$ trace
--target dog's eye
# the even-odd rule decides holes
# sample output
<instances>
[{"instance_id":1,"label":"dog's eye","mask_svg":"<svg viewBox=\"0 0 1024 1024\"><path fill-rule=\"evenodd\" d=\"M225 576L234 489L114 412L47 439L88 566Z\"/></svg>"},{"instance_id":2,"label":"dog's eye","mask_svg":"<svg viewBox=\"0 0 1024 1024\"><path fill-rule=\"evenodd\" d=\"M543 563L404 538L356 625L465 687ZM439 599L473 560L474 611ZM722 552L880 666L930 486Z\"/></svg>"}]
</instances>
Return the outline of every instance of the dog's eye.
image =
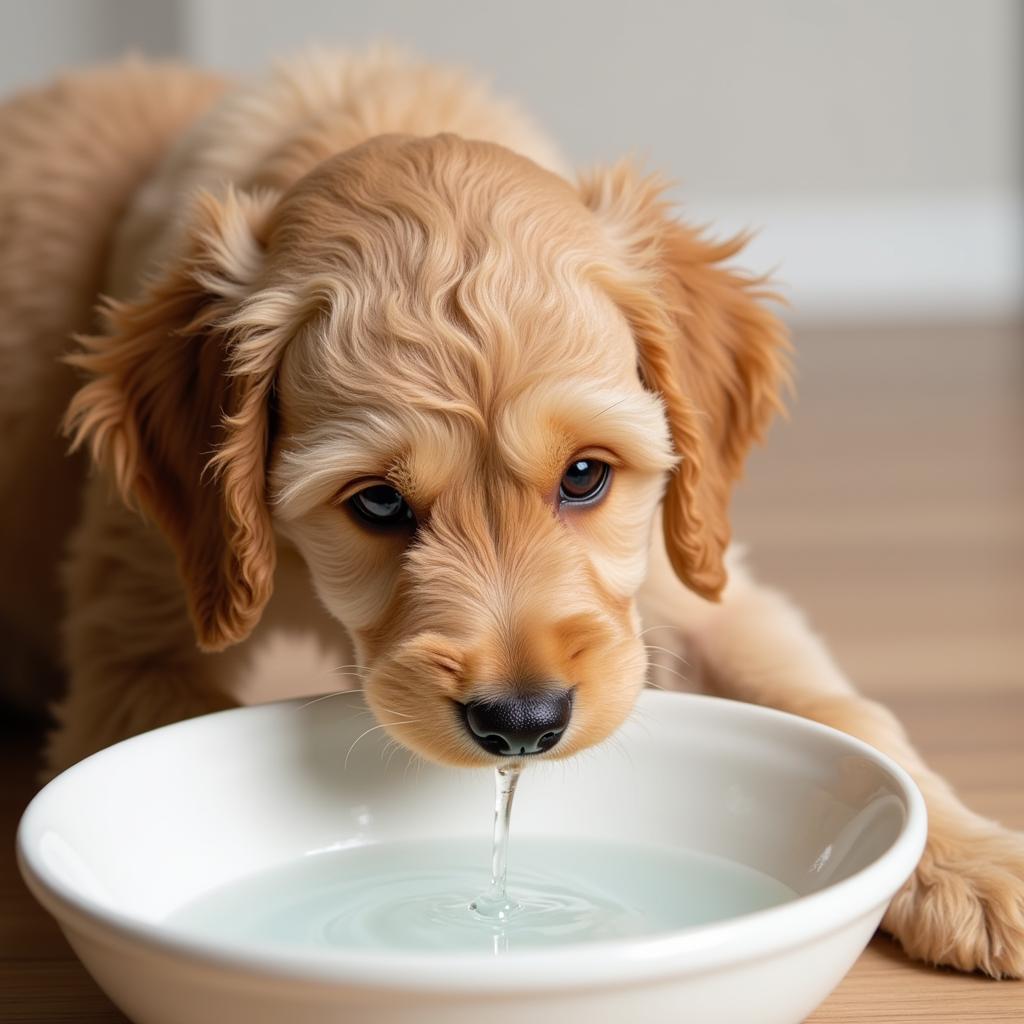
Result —
<instances>
[{"instance_id":1,"label":"dog's eye","mask_svg":"<svg viewBox=\"0 0 1024 1024\"><path fill-rule=\"evenodd\" d=\"M382 484L375 484L353 495L349 500L349 505L358 517L369 524L378 527L400 527L414 524L415 518L411 509L400 493L390 486Z\"/></svg>"},{"instance_id":2,"label":"dog's eye","mask_svg":"<svg viewBox=\"0 0 1024 1024\"><path fill-rule=\"evenodd\" d=\"M568 466L561 479L559 495L561 503L574 504L588 504L597 500L604 492L610 477L610 468L607 463L594 459L576 459Z\"/></svg>"}]
</instances>

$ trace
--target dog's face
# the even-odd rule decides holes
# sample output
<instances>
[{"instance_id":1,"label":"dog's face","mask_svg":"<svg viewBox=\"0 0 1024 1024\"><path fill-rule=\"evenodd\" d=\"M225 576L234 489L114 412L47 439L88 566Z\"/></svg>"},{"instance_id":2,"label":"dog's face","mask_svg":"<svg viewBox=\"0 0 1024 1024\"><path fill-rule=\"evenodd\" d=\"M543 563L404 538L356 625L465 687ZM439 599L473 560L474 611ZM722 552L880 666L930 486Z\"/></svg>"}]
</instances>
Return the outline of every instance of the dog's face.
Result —
<instances>
[{"instance_id":1,"label":"dog's face","mask_svg":"<svg viewBox=\"0 0 1024 1024\"><path fill-rule=\"evenodd\" d=\"M432 758L477 764L511 752L563 756L601 739L621 723L644 679L645 659L632 599L643 578L651 525L673 454L660 401L640 384L634 339L624 316L586 273L600 246L593 219L565 183L494 147L396 142L345 155L316 170L277 211L282 238L270 231L269 250L288 267L307 266L323 290L321 312L291 338L277 376L278 431L269 473L271 503L283 531L302 551L322 602L352 632L369 704L403 743ZM318 224L319 240L346 268L332 280L293 224ZM531 721L488 724L487 710Z\"/></svg>"},{"instance_id":2,"label":"dog's face","mask_svg":"<svg viewBox=\"0 0 1024 1024\"><path fill-rule=\"evenodd\" d=\"M110 310L110 331L79 362L96 375L72 405L72 420L175 543L200 643L213 650L247 636L270 592L276 533L301 550L320 598L354 639L369 704L396 740L434 760L478 765L509 756L563 757L603 739L624 720L645 677L646 659L634 603L662 496L665 541L677 573L690 587L713 599L722 590L728 487L775 404L783 336L778 324L756 305L756 287L717 265L737 247L711 245L668 219L653 185L620 168L574 187L500 147L443 136L431 139L379 138L332 158L283 191L202 201L189 250L140 303Z\"/></svg>"}]
</instances>

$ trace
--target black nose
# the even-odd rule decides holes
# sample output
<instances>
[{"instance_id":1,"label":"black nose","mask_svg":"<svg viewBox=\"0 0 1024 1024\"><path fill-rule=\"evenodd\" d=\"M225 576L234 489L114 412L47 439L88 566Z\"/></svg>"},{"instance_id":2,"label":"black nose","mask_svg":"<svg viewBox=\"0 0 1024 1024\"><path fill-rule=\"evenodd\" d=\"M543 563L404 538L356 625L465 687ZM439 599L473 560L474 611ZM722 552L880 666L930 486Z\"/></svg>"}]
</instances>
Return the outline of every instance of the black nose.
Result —
<instances>
[{"instance_id":1,"label":"black nose","mask_svg":"<svg viewBox=\"0 0 1024 1024\"><path fill-rule=\"evenodd\" d=\"M568 725L572 711L572 690L561 690L531 695L473 701L463 706L467 728L477 743L491 754L510 756L520 756L548 751L558 743Z\"/></svg>"}]
</instances>

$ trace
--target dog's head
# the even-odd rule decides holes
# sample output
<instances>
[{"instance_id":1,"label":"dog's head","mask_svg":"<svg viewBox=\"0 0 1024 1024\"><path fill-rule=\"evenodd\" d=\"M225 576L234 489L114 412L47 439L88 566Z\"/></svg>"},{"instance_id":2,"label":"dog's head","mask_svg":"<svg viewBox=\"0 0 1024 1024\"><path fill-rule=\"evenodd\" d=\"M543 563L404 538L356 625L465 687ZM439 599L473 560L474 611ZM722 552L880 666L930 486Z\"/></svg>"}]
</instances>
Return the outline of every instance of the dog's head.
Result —
<instances>
[{"instance_id":1,"label":"dog's head","mask_svg":"<svg viewBox=\"0 0 1024 1024\"><path fill-rule=\"evenodd\" d=\"M354 639L369 704L396 739L432 759L478 765L508 754L567 755L604 738L624 720L645 677L646 661L635 603L660 502L666 550L681 581L710 600L723 590L729 490L746 452L776 408L785 350L784 330L761 305L760 284L723 266L740 243L713 244L669 216L659 183L621 165L572 185L498 146L442 137L380 137L325 161L288 188L199 199L184 250L138 301L108 307L106 334L86 340L76 362L92 375L68 411L75 437L111 468L121 488L159 524L175 548L199 644L217 651L251 632L272 589L276 536L286 537L304 555L319 597Z\"/></svg>"}]
</instances>

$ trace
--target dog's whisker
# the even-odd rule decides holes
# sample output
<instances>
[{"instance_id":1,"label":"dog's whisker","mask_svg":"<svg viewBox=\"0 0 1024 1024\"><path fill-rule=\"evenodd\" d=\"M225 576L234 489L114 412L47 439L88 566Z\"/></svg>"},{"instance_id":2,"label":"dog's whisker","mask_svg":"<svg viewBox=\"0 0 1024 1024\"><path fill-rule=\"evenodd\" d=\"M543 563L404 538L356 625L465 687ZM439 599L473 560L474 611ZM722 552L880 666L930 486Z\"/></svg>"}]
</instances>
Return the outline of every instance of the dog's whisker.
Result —
<instances>
[{"instance_id":1,"label":"dog's whisker","mask_svg":"<svg viewBox=\"0 0 1024 1024\"><path fill-rule=\"evenodd\" d=\"M402 781L404 785L410 768L413 762L413 758L410 757L406 762L402 775Z\"/></svg>"},{"instance_id":2,"label":"dog's whisker","mask_svg":"<svg viewBox=\"0 0 1024 1024\"><path fill-rule=\"evenodd\" d=\"M693 667L686 658L674 651L657 645L652 645L644 644L645 650L659 652L669 656L681 662L688 667Z\"/></svg>"},{"instance_id":3,"label":"dog's whisker","mask_svg":"<svg viewBox=\"0 0 1024 1024\"><path fill-rule=\"evenodd\" d=\"M693 680L686 675L670 666L664 665L658 666L658 671L665 672L676 677L688 685L693 685ZM666 687L652 683L656 688L667 689Z\"/></svg>"},{"instance_id":4,"label":"dog's whisker","mask_svg":"<svg viewBox=\"0 0 1024 1024\"><path fill-rule=\"evenodd\" d=\"M350 694L362 694L362 690L354 689L335 691L317 696L299 705L296 710L302 710L322 701ZM395 708L384 705L378 705L384 713L406 720L411 719L412 716ZM358 715L376 717L375 712L369 708L365 708L356 712Z\"/></svg>"},{"instance_id":5,"label":"dog's whisker","mask_svg":"<svg viewBox=\"0 0 1024 1024\"><path fill-rule=\"evenodd\" d=\"M637 635L641 637L651 632L658 630L671 630L676 632L680 632L679 627L672 624L656 624L643 628Z\"/></svg>"},{"instance_id":6,"label":"dog's whisker","mask_svg":"<svg viewBox=\"0 0 1024 1024\"><path fill-rule=\"evenodd\" d=\"M687 683L693 683L686 673L675 668L671 663L667 664L660 660L652 659L649 664L649 671L663 671L673 675ZM667 649L654 647L646 647L648 651L662 654L672 658L683 666L687 670L692 670L693 666L684 658Z\"/></svg>"},{"instance_id":7,"label":"dog's whisker","mask_svg":"<svg viewBox=\"0 0 1024 1024\"><path fill-rule=\"evenodd\" d=\"M672 676L689 685L692 685L694 681L689 674L670 665L664 664L651 664L646 680L659 687L654 681L656 676L662 673ZM667 689L663 684L659 688Z\"/></svg>"},{"instance_id":8,"label":"dog's whisker","mask_svg":"<svg viewBox=\"0 0 1024 1024\"><path fill-rule=\"evenodd\" d=\"M320 695L309 700L300 705L296 710L302 710L312 705L321 701L342 696L348 694L362 692L358 690L339 690Z\"/></svg>"},{"instance_id":9,"label":"dog's whisker","mask_svg":"<svg viewBox=\"0 0 1024 1024\"><path fill-rule=\"evenodd\" d=\"M401 718L411 718L412 716L396 708L378 701L377 700L377 705L383 713L397 716Z\"/></svg>"},{"instance_id":10,"label":"dog's whisker","mask_svg":"<svg viewBox=\"0 0 1024 1024\"><path fill-rule=\"evenodd\" d=\"M416 766L416 777L418 780L420 770L424 759L417 753L406 748L409 756L403 771L402 781L405 782L410 768L414 763Z\"/></svg>"},{"instance_id":11,"label":"dog's whisker","mask_svg":"<svg viewBox=\"0 0 1024 1024\"><path fill-rule=\"evenodd\" d=\"M414 721L380 723L366 730L357 737L350 746L346 754L343 764L343 770L347 770L347 766L351 755L356 746L364 737L377 730L390 727L395 728L402 725L410 725L422 720L412 720Z\"/></svg>"},{"instance_id":12,"label":"dog's whisker","mask_svg":"<svg viewBox=\"0 0 1024 1024\"><path fill-rule=\"evenodd\" d=\"M395 755L401 746L398 741L392 738L385 745L381 751L381 760L385 762L384 769L386 773Z\"/></svg>"},{"instance_id":13,"label":"dog's whisker","mask_svg":"<svg viewBox=\"0 0 1024 1024\"><path fill-rule=\"evenodd\" d=\"M411 761L418 756L403 744L397 741L393 741L393 748L388 757L385 768L389 768L396 755L403 753L407 756L406 765L403 771L403 782L405 778Z\"/></svg>"}]
</instances>

